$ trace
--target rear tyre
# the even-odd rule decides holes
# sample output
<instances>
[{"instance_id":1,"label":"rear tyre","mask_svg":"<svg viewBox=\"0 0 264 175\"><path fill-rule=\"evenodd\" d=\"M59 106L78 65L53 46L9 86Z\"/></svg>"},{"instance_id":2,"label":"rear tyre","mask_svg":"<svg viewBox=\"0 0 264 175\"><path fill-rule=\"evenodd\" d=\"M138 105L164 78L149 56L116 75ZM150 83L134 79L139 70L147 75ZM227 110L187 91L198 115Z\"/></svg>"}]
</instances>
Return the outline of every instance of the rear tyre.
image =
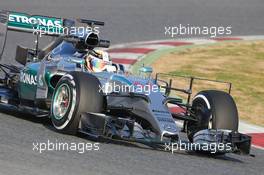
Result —
<instances>
[{"instance_id":1,"label":"rear tyre","mask_svg":"<svg viewBox=\"0 0 264 175\"><path fill-rule=\"evenodd\" d=\"M198 93L194 98L192 105L192 109L197 120L197 122L187 122L187 136L191 142L195 133L201 130L206 129L224 129L228 130L237 131L238 129L238 113L236 105L231 95L227 93L222 91L212 90L206 90Z\"/></svg>"},{"instance_id":2,"label":"rear tyre","mask_svg":"<svg viewBox=\"0 0 264 175\"><path fill-rule=\"evenodd\" d=\"M52 100L51 107L51 118L53 125L58 131L69 134L77 134L81 113L86 112L94 112L98 113L102 112L103 108L103 97L102 92L99 91L100 83L98 79L94 76L90 74L81 72L72 72L65 75L60 79L55 88Z\"/></svg>"}]
</instances>

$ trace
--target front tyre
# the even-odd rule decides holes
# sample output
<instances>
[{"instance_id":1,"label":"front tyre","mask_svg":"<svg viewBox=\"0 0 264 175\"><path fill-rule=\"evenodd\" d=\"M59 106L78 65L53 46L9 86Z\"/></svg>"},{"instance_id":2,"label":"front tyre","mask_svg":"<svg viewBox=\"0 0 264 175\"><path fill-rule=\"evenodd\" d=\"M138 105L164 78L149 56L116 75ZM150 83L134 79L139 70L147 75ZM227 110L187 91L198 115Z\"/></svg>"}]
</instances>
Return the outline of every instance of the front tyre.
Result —
<instances>
[{"instance_id":1,"label":"front tyre","mask_svg":"<svg viewBox=\"0 0 264 175\"><path fill-rule=\"evenodd\" d=\"M195 133L201 130L206 129L222 129L234 131L238 131L238 113L236 105L231 95L227 93L222 91L212 90L206 90L198 93L194 98L192 104L192 110L196 118L197 122L187 122L187 136L191 142Z\"/></svg>"},{"instance_id":2,"label":"front tyre","mask_svg":"<svg viewBox=\"0 0 264 175\"><path fill-rule=\"evenodd\" d=\"M100 84L99 80L94 76L90 74L81 72L72 72L65 75L60 79L55 88L52 100L51 107L51 120L54 126L58 131L69 134L77 134L81 113L86 112L93 112L98 113L102 112L103 108L103 95L99 90Z\"/></svg>"}]
</instances>

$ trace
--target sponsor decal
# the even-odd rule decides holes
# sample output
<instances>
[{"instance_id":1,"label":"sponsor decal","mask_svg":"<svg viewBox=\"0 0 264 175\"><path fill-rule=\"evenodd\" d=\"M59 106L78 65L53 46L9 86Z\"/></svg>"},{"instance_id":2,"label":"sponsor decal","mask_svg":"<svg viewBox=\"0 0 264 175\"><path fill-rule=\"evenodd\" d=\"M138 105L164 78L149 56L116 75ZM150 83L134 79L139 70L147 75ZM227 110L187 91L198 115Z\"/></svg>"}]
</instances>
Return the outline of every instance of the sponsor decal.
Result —
<instances>
[{"instance_id":1,"label":"sponsor decal","mask_svg":"<svg viewBox=\"0 0 264 175\"><path fill-rule=\"evenodd\" d=\"M9 16L8 22L8 26L10 26L16 28L22 28L31 30L35 29L39 29L48 31L62 29L63 27L63 19L52 17L41 16L35 15L32 16L24 13L10 13Z\"/></svg>"},{"instance_id":2,"label":"sponsor decal","mask_svg":"<svg viewBox=\"0 0 264 175\"><path fill-rule=\"evenodd\" d=\"M22 72L20 76L20 82L31 85L37 85L37 76L35 75L30 74L26 73L24 73Z\"/></svg>"}]
</instances>

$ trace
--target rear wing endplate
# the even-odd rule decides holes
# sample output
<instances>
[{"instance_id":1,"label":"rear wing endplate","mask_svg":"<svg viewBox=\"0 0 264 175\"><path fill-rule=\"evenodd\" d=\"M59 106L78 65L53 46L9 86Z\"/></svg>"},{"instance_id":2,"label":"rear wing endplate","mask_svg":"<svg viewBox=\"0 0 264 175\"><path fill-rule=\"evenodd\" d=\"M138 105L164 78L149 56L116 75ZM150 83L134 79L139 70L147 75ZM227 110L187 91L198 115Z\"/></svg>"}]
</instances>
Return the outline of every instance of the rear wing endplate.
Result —
<instances>
[{"instance_id":1,"label":"rear wing endplate","mask_svg":"<svg viewBox=\"0 0 264 175\"><path fill-rule=\"evenodd\" d=\"M8 19L8 14L4 13L1 13L0 11L0 60L1 60L4 50L6 42L7 29Z\"/></svg>"}]
</instances>

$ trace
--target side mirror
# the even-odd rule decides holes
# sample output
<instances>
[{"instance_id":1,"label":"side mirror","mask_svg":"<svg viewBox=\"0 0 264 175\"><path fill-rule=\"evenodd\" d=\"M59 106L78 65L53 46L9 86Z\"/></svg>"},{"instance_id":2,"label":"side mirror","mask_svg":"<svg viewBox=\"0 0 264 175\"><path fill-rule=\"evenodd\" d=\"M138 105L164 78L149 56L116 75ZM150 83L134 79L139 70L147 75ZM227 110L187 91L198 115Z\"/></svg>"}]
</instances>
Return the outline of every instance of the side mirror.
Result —
<instances>
[{"instance_id":1,"label":"side mirror","mask_svg":"<svg viewBox=\"0 0 264 175\"><path fill-rule=\"evenodd\" d=\"M153 71L152 67L146 67L144 66L140 68L139 71L139 72L144 73L152 73Z\"/></svg>"},{"instance_id":2,"label":"side mirror","mask_svg":"<svg viewBox=\"0 0 264 175\"><path fill-rule=\"evenodd\" d=\"M152 67L148 67L142 66L139 70L139 75L142 77L149 79L151 78L151 75L153 71Z\"/></svg>"}]
</instances>

